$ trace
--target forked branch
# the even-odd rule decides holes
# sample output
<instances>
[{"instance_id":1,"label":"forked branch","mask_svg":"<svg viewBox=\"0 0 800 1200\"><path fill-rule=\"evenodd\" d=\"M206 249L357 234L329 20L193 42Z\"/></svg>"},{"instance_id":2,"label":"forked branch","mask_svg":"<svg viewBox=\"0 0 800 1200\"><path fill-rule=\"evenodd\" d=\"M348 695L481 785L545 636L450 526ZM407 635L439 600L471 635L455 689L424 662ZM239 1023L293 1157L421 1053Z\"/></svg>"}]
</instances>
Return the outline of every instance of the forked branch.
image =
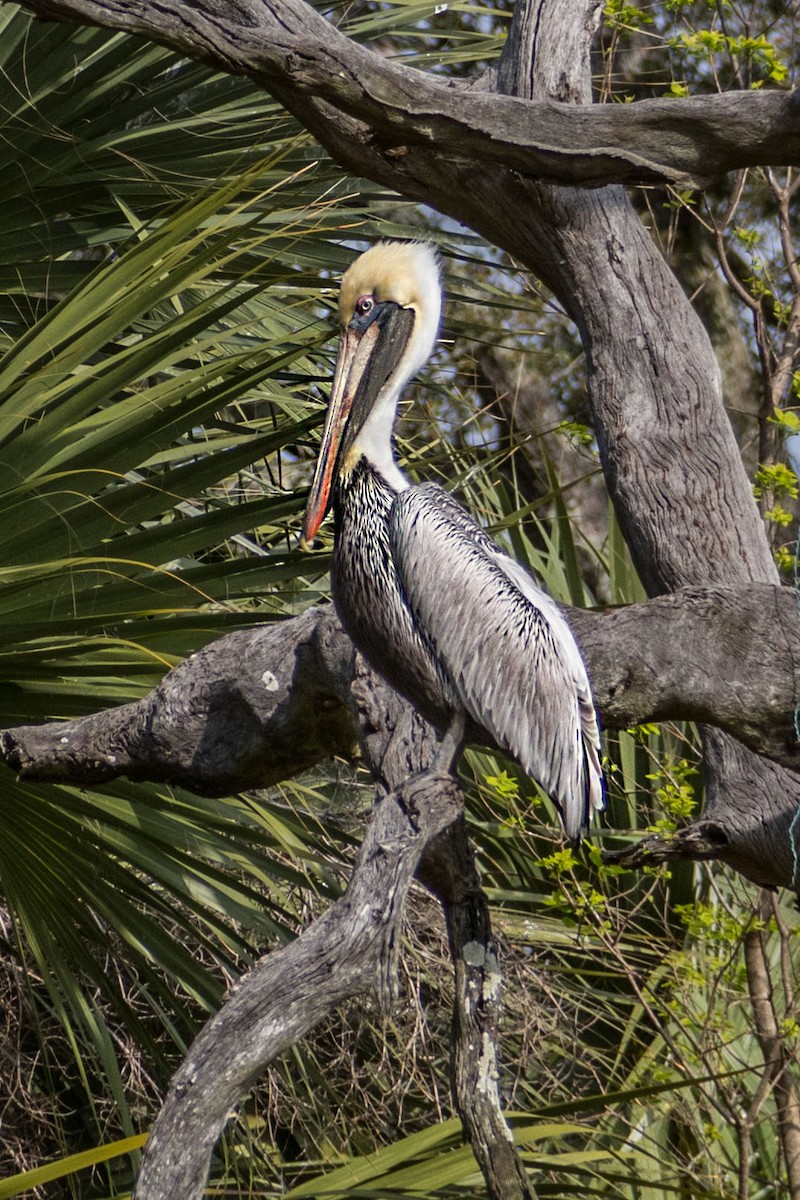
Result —
<instances>
[{"instance_id":1,"label":"forked branch","mask_svg":"<svg viewBox=\"0 0 800 1200\"><path fill-rule=\"evenodd\" d=\"M355 171L425 200L447 176L463 176L476 165L512 170L529 178L581 187L620 183L684 182L754 165L800 164L800 99L791 93L770 91L648 100L629 105L581 106L526 100L481 88L467 89L452 80L410 68L349 39L304 0L237 0L237 4L202 0L20 0L25 8L51 19L98 25L142 35L225 71L245 75L269 91L302 121L337 159Z\"/></svg>"},{"instance_id":2,"label":"forked branch","mask_svg":"<svg viewBox=\"0 0 800 1200\"><path fill-rule=\"evenodd\" d=\"M345 895L291 944L262 958L228 997L220 1011L204 1026L176 1075L148 1143L134 1194L137 1200L191 1200L203 1196L212 1152L230 1113L268 1063L310 1031L341 1002L376 985L394 961L405 900L418 863L428 841L455 820L461 809L460 791L451 778L426 775L410 781L404 789L384 797L376 807Z\"/></svg>"},{"instance_id":3,"label":"forked branch","mask_svg":"<svg viewBox=\"0 0 800 1200\"><path fill-rule=\"evenodd\" d=\"M268 1062L302 1037L345 999L375 987L381 996L391 995L405 899L422 860L421 876L445 907L455 970L454 1087L457 1106L493 1200L530 1200L531 1192L501 1111L496 1072L500 987L486 900L482 891L463 822L463 797L453 777L440 772L430 729L375 675L357 664L352 681L351 700L354 717L364 732L364 752L380 784L379 797L345 895L290 945L264 957L238 985L197 1037L175 1078L146 1149L135 1193L136 1200L190 1200L202 1196L213 1149L230 1113Z\"/></svg>"}]
</instances>

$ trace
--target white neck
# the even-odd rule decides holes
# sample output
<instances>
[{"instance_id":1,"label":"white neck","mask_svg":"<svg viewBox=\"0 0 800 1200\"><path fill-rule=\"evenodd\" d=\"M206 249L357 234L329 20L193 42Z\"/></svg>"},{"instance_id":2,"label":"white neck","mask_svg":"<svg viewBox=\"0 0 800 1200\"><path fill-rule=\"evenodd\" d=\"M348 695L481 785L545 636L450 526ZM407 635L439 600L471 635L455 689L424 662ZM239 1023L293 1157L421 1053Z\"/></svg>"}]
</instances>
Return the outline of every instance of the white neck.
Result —
<instances>
[{"instance_id":1,"label":"white neck","mask_svg":"<svg viewBox=\"0 0 800 1200\"><path fill-rule=\"evenodd\" d=\"M434 348L441 318L441 287L436 259L429 247L419 246L417 267L420 277L419 295L424 297L424 303L414 305L415 317L413 329L404 353L391 377L385 383L348 456L352 465L363 455L388 484L396 491L403 491L410 485L394 459L392 437L400 397L404 388L429 358Z\"/></svg>"},{"instance_id":2,"label":"white neck","mask_svg":"<svg viewBox=\"0 0 800 1200\"><path fill-rule=\"evenodd\" d=\"M348 457L353 466L363 456L393 490L403 492L410 484L397 464L394 456L392 436L401 386L396 387L391 380L385 385L351 449Z\"/></svg>"}]
</instances>

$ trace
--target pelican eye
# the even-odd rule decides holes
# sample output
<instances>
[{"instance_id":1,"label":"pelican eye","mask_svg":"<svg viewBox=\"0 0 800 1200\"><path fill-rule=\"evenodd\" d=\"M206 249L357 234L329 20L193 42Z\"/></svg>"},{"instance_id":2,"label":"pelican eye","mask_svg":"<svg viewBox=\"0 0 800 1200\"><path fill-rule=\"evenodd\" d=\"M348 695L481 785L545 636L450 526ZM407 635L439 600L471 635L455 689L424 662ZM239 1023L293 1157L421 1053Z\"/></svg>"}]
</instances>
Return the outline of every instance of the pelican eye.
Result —
<instances>
[{"instance_id":1,"label":"pelican eye","mask_svg":"<svg viewBox=\"0 0 800 1200\"><path fill-rule=\"evenodd\" d=\"M374 295L362 295L357 301L355 305L355 313L359 316L364 316L369 314L374 307L375 303Z\"/></svg>"}]
</instances>

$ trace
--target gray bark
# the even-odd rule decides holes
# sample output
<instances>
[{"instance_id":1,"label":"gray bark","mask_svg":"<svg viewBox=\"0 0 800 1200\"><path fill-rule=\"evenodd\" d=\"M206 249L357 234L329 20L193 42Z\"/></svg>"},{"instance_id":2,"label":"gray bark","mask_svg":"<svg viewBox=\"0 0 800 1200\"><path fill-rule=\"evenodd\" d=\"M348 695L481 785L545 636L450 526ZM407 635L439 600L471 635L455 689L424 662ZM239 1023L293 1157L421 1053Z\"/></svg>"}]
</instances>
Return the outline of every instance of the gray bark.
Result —
<instances>
[{"instance_id":1,"label":"gray bark","mask_svg":"<svg viewBox=\"0 0 800 1200\"><path fill-rule=\"evenodd\" d=\"M641 579L652 596L688 585L777 581L777 574L724 407L719 370L705 330L619 187L589 194L516 179L516 227L503 221L503 232L527 242L523 259L548 283L577 323L587 355L590 398L606 483ZM764 864L765 841L784 878L795 881L794 819L800 799L796 777L755 757L725 734L712 730L706 734L707 808L700 823L686 831L682 850L698 837L712 841L719 855L761 883L769 869ZM569 44L575 16L554 0L543 0L515 10L515 32L509 43L510 66L501 59L498 76L500 83L534 99L545 91L577 100L588 98L587 78L565 73L558 58L558 45ZM534 46L527 70L514 55L515 44ZM595 5L588 3L583 11L588 22ZM469 201L481 203L473 191Z\"/></svg>"},{"instance_id":2,"label":"gray bark","mask_svg":"<svg viewBox=\"0 0 800 1200\"><path fill-rule=\"evenodd\" d=\"M345 895L291 944L262 958L227 997L224 1006L200 1032L174 1079L145 1151L134 1194L136 1200L198 1200L204 1193L213 1148L233 1108L267 1063L310 1031L325 1016L349 997L375 986L382 1001L392 998L405 898L417 872L443 905L455 968L454 1055L454 1097L486 1181L489 1200L532 1200L532 1193L502 1113L497 1080L497 1022L500 1002L499 971L486 898L482 891L462 815L463 798L450 773L457 748L450 744L446 758L427 724L362 663L356 662L345 694L354 724L364 731L364 755L379 783L378 800Z\"/></svg>"},{"instance_id":3,"label":"gray bark","mask_svg":"<svg viewBox=\"0 0 800 1200\"><path fill-rule=\"evenodd\" d=\"M762 92L644 101L630 106L576 107L552 102L575 94L561 81L571 73L556 68L535 105L518 98L523 93L505 79L493 94L483 87L470 90L389 60L349 41L302 0L166 0L155 5L147 0L22 0L22 6L44 17L104 26L143 35L227 72L245 74L274 95L345 165L415 198L431 200L430 171L462 176L475 167L518 171L526 177L590 187L609 183L686 182L753 165L796 165L800 163L800 99L791 93ZM580 70L588 60L586 28L564 19L549 44L559 63L575 51ZM506 57L529 61L537 36L534 27L512 42Z\"/></svg>"},{"instance_id":4,"label":"gray bark","mask_svg":"<svg viewBox=\"0 0 800 1200\"><path fill-rule=\"evenodd\" d=\"M502 979L497 946L492 933L489 904L478 873L463 818L447 828L431 844L420 866L419 877L440 899L443 906L455 976L455 998L453 1018L451 1069L455 1102L472 1147L488 1181L490 1196L503 1200L534 1200L528 1176L514 1147L512 1135L502 1113L498 1085L499 1070L498 1031L502 1002Z\"/></svg>"},{"instance_id":5,"label":"gray bark","mask_svg":"<svg viewBox=\"0 0 800 1200\"><path fill-rule=\"evenodd\" d=\"M364 735L349 702L357 658L331 606L322 606L292 620L232 633L199 651L170 672L153 692L139 701L77 719L0 731L0 757L24 779L88 785L117 777L166 781L210 796L272 785L334 755L348 759ZM791 770L800 771L800 751L794 722L799 686L793 665L800 657L800 623L792 590L756 583L745 587L690 588L643 603L609 610L563 609L582 647L604 728L614 730L659 720L693 720L714 725ZM780 814L781 790L775 795L773 816ZM790 883L786 874L771 883Z\"/></svg>"},{"instance_id":6,"label":"gray bark","mask_svg":"<svg viewBox=\"0 0 800 1200\"><path fill-rule=\"evenodd\" d=\"M374 769L404 785L380 799L366 834L345 896L286 947L265 956L229 994L221 1010L204 1026L177 1072L146 1149L134 1194L140 1200L192 1200L203 1195L213 1149L234 1106L270 1060L291 1046L348 997L370 989L377 977L389 990L405 899L426 844L459 817L461 796L452 779L430 772L407 779L407 755L430 768L433 744L408 706L362 678L362 710L373 731Z\"/></svg>"}]
</instances>

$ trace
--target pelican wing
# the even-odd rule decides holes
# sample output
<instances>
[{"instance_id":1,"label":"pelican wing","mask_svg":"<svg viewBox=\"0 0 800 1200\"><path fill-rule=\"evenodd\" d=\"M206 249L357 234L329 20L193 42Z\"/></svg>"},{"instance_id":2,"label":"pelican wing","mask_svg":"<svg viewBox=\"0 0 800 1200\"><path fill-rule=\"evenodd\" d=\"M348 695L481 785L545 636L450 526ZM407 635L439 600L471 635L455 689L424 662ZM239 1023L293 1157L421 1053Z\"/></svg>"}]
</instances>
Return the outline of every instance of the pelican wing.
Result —
<instances>
[{"instance_id":1,"label":"pelican wing","mask_svg":"<svg viewBox=\"0 0 800 1200\"><path fill-rule=\"evenodd\" d=\"M416 624L448 676L454 690L471 718L517 759L528 774L539 782L560 808L567 836L578 839L593 810L603 807L602 777L599 760L599 733L585 667L571 631L555 603L514 560L503 554L457 502L436 484L422 484L400 492L391 511L390 542L399 579Z\"/></svg>"}]
</instances>

